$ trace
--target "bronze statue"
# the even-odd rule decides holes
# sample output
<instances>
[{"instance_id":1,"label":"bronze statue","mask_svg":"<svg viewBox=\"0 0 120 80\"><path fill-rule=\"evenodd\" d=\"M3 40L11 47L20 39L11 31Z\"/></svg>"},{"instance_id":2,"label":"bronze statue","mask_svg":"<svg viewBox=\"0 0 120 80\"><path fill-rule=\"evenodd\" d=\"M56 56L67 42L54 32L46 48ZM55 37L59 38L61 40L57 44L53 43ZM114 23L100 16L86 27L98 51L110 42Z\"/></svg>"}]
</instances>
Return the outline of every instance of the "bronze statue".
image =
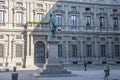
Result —
<instances>
[{"instance_id":1,"label":"bronze statue","mask_svg":"<svg viewBox=\"0 0 120 80\"><path fill-rule=\"evenodd\" d=\"M51 33L51 38L55 38L55 30L56 32L55 20L54 16L51 14L50 15L50 21L49 21Z\"/></svg>"}]
</instances>

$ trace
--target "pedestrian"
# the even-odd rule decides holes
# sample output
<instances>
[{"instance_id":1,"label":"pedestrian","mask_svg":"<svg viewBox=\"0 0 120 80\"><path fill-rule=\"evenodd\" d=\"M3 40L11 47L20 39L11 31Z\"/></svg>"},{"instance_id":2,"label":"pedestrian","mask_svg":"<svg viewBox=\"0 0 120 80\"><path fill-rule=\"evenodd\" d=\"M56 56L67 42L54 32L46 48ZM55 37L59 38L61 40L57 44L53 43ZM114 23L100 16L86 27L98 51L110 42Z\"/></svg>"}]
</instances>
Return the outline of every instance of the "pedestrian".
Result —
<instances>
[{"instance_id":1,"label":"pedestrian","mask_svg":"<svg viewBox=\"0 0 120 80\"><path fill-rule=\"evenodd\" d=\"M87 68L87 62L84 62L84 69L86 72Z\"/></svg>"},{"instance_id":2,"label":"pedestrian","mask_svg":"<svg viewBox=\"0 0 120 80\"><path fill-rule=\"evenodd\" d=\"M107 63L104 68L105 76L105 80L108 80L108 76L110 75L110 70L109 63Z\"/></svg>"},{"instance_id":3,"label":"pedestrian","mask_svg":"<svg viewBox=\"0 0 120 80\"><path fill-rule=\"evenodd\" d=\"M8 64L10 63L6 62L5 63L5 70L6 72L9 71Z\"/></svg>"}]
</instances>

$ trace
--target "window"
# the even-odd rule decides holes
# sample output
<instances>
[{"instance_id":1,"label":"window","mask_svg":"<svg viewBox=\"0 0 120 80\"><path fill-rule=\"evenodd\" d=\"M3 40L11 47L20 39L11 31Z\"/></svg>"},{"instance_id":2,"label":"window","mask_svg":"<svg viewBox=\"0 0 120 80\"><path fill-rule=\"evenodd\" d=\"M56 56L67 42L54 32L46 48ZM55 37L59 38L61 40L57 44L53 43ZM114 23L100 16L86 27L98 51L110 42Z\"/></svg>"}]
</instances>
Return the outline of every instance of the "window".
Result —
<instances>
[{"instance_id":1,"label":"window","mask_svg":"<svg viewBox=\"0 0 120 80\"><path fill-rule=\"evenodd\" d=\"M101 27L105 26L104 25L105 20L104 17L100 17L99 20L99 26Z\"/></svg>"},{"instance_id":2,"label":"window","mask_svg":"<svg viewBox=\"0 0 120 80\"><path fill-rule=\"evenodd\" d=\"M16 45L16 57L22 57L22 45Z\"/></svg>"},{"instance_id":3,"label":"window","mask_svg":"<svg viewBox=\"0 0 120 80\"><path fill-rule=\"evenodd\" d=\"M16 20L18 24L22 24L23 20L23 12L17 12L16 15L17 20Z\"/></svg>"},{"instance_id":4,"label":"window","mask_svg":"<svg viewBox=\"0 0 120 80\"><path fill-rule=\"evenodd\" d=\"M58 41L59 40L62 40L62 36L57 36Z\"/></svg>"},{"instance_id":5,"label":"window","mask_svg":"<svg viewBox=\"0 0 120 80\"><path fill-rule=\"evenodd\" d=\"M0 35L0 39L3 39L5 37L2 35Z\"/></svg>"},{"instance_id":6,"label":"window","mask_svg":"<svg viewBox=\"0 0 120 80\"><path fill-rule=\"evenodd\" d=\"M22 7L23 5L23 3L21 2L16 2L16 6L18 7Z\"/></svg>"},{"instance_id":7,"label":"window","mask_svg":"<svg viewBox=\"0 0 120 80\"><path fill-rule=\"evenodd\" d=\"M90 8L85 8L86 11L90 11Z\"/></svg>"},{"instance_id":8,"label":"window","mask_svg":"<svg viewBox=\"0 0 120 80\"><path fill-rule=\"evenodd\" d=\"M104 45L99 46L101 47L101 55L102 57L106 57L106 46Z\"/></svg>"},{"instance_id":9,"label":"window","mask_svg":"<svg viewBox=\"0 0 120 80\"><path fill-rule=\"evenodd\" d=\"M5 4L5 1L0 1L0 3L1 5Z\"/></svg>"},{"instance_id":10,"label":"window","mask_svg":"<svg viewBox=\"0 0 120 80\"><path fill-rule=\"evenodd\" d=\"M91 26L91 17L90 16L86 16L86 26Z\"/></svg>"},{"instance_id":11,"label":"window","mask_svg":"<svg viewBox=\"0 0 120 80\"><path fill-rule=\"evenodd\" d=\"M115 57L119 57L120 55L120 49L119 45L115 45Z\"/></svg>"},{"instance_id":12,"label":"window","mask_svg":"<svg viewBox=\"0 0 120 80\"><path fill-rule=\"evenodd\" d=\"M117 9L113 9L113 12L117 12L118 10Z\"/></svg>"},{"instance_id":13,"label":"window","mask_svg":"<svg viewBox=\"0 0 120 80\"><path fill-rule=\"evenodd\" d=\"M114 38L115 42L119 42L119 38L115 38L115 40Z\"/></svg>"},{"instance_id":14,"label":"window","mask_svg":"<svg viewBox=\"0 0 120 80\"><path fill-rule=\"evenodd\" d=\"M99 10L100 13L104 12L104 10L105 9L101 8Z\"/></svg>"},{"instance_id":15,"label":"window","mask_svg":"<svg viewBox=\"0 0 120 80\"><path fill-rule=\"evenodd\" d=\"M91 41L91 37L86 37L87 42L88 41Z\"/></svg>"},{"instance_id":16,"label":"window","mask_svg":"<svg viewBox=\"0 0 120 80\"><path fill-rule=\"evenodd\" d=\"M70 8L74 11L77 9L75 8L77 7L73 6Z\"/></svg>"},{"instance_id":17,"label":"window","mask_svg":"<svg viewBox=\"0 0 120 80\"><path fill-rule=\"evenodd\" d=\"M118 27L118 17L114 17L113 19L113 23L114 25L112 26L117 27Z\"/></svg>"},{"instance_id":18,"label":"window","mask_svg":"<svg viewBox=\"0 0 120 80\"><path fill-rule=\"evenodd\" d=\"M43 14L39 13L37 15L37 20L38 22L42 21L43 18Z\"/></svg>"},{"instance_id":19,"label":"window","mask_svg":"<svg viewBox=\"0 0 120 80\"><path fill-rule=\"evenodd\" d=\"M43 9L41 8L43 8L43 4L37 4L37 8Z\"/></svg>"},{"instance_id":20,"label":"window","mask_svg":"<svg viewBox=\"0 0 120 80\"><path fill-rule=\"evenodd\" d=\"M92 46L91 45L87 45L87 55L88 57L92 57Z\"/></svg>"},{"instance_id":21,"label":"window","mask_svg":"<svg viewBox=\"0 0 120 80\"><path fill-rule=\"evenodd\" d=\"M3 57L3 45L0 44L0 57Z\"/></svg>"},{"instance_id":22,"label":"window","mask_svg":"<svg viewBox=\"0 0 120 80\"><path fill-rule=\"evenodd\" d=\"M77 40L77 37L72 37L72 40Z\"/></svg>"},{"instance_id":23,"label":"window","mask_svg":"<svg viewBox=\"0 0 120 80\"><path fill-rule=\"evenodd\" d=\"M77 57L77 45L72 45L72 57Z\"/></svg>"},{"instance_id":24,"label":"window","mask_svg":"<svg viewBox=\"0 0 120 80\"><path fill-rule=\"evenodd\" d=\"M62 45L60 45L62 44L58 45L58 57L62 57L63 56L62 51Z\"/></svg>"},{"instance_id":25,"label":"window","mask_svg":"<svg viewBox=\"0 0 120 80\"><path fill-rule=\"evenodd\" d=\"M102 36L101 41L105 41L105 38L103 37Z\"/></svg>"},{"instance_id":26,"label":"window","mask_svg":"<svg viewBox=\"0 0 120 80\"><path fill-rule=\"evenodd\" d=\"M3 10L0 10L0 23L4 23L5 13Z\"/></svg>"},{"instance_id":27,"label":"window","mask_svg":"<svg viewBox=\"0 0 120 80\"><path fill-rule=\"evenodd\" d=\"M16 35L16 39L22 39L22 35Z\"/></svg>"},{"instance_id":28,"label":"window","mask_svg":"<svg viewBox=\"0 0 120 80\"><path fill-rule=\"evenodd\" d=\"M55 21L56 25L62 25L62 16L60 15L56 15L56 20Z\"/></svg>"},{"instance_id":29,"label":"window","mask_svg":"<svg viewBox=\"0 0 120 80\"><path fill-rule=\"evenodd\" d=\"M56 6L58 10L61 10L62 8L62 6L60 5L58 5Z\"/></svg>"},{"instance_id":30,"label":"window","mask_svg":"<svg viewBox=\"0 0 120 80\"><path fill-rule=\"evenodd\" d=\"M71 26L77 26L77 20L76 15L72 15L71 18Z\"/></svg>"}]
</instances>

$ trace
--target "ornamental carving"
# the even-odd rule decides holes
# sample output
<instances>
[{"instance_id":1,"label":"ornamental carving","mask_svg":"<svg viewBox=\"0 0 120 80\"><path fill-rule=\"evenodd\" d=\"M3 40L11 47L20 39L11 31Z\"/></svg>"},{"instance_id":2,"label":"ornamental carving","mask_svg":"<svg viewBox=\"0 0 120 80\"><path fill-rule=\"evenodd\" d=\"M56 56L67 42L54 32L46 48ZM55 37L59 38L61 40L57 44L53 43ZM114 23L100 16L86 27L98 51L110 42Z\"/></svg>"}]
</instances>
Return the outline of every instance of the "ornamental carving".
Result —
<instances>
[{"instance_id":1,"label":"ornamental carving","mask_svg":"<svg viewBox=\"0 0 120 80\"><path fill-rule=\"evenodd\" d=\"M21 10L25 11L27 9L24 7L15 7L12 9L17 10Z\"/></svg>"},{"instance_id":2,"label":"ornamental carving","mask_svg":"<svg viewBox=\"0 0 120 80\"><path fill-rule=\"evenodd\" d=\"M33 9L34 14L39 13L43 13L47 11L45 9L35 8L37 9Z\"/></svg>"},{"instance_id":3,"label":"ornamental carving","mask_svg":"<svg viewBox=\"0 0 120 80\"><path fill-rule=\"evenodd\" d=\"M68 12L68 14L79 14L79 12L77 11L72 11Z\"/></svg>"},{"instance_id":4,"label":"ornamental carving","mask_svg":"<svg viewBox=\"0 0 120 80\"><path fill-rule=\"evenodd\" d=\"M111 16L120 16L120 13L113 13L111 14L109 15Z\"/></svg>"},{"instance_id":5,"label":"ornamental carving","mask_svg":"<svg viewBox=\"0 0 120 80\"><path fill-rule=\"evenodd\" d=\"M3 5L0 5L0 9L8 9L8 7Z\"/></svg>"},{"instance_id":6,"label":"ornamental carving","mask_svg":"<svg viewBox=\"0 0 120 80\"><path fill-rule=\"evenodd\" d=\"M92 15L93 17L94 13L92 12L84 12L83 15Z\"/></svg>"},{"instance_id":7,"label":"ornamental carving","mask_svg":"<svg viewBox=\"0 0 120 80\"><path fill-rule=\"evenodd\" d=\"M96 15L103 16L107 16L107 13L99 13Z\"/></svg>"},{"instance_id":8,"label":"ornamental carving","mask_svg":"<svg viewBox=\"0 0 120 80\"><path fill-rule=\"evenodd\" d=\"M54 10L53 13L64 14L66 12L63 10Z\"/></svg>"}]
</instances>

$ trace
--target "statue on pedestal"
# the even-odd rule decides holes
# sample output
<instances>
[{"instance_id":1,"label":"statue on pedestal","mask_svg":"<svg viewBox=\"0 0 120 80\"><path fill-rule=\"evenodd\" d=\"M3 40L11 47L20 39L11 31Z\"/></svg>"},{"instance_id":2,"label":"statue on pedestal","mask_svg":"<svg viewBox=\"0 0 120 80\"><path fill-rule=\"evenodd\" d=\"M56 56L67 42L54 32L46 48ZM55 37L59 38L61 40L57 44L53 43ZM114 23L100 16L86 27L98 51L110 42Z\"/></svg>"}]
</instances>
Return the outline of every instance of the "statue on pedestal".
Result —
<instances>
[{"instance_id":1,"label":"statue on pedestal","mask_svg":"<svg viewBox=\"0 0 120 80\"><path fill-rule=\"evenodd\" d=\"M50 21L49 21L51 33L51 38L55 38L55 30L56 32L55 20L54 16L51 14L50 15Z\"/></svg>"}]
</instances>

